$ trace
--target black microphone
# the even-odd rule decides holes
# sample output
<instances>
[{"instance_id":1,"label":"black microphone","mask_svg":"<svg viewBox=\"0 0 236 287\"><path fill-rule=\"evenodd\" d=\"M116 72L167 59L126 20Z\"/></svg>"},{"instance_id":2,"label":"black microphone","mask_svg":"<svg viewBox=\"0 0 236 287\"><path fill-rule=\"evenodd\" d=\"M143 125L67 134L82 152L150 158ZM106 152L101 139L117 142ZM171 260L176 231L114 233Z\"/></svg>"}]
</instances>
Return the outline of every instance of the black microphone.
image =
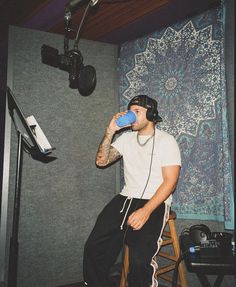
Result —
<instances>
[{"instance_id":1,"label":"black microphone","mask_svg":"<svg viewBox=\"0 0 236 287\"><path fill-rule=\"evenodd\" d=\"M83 67L83 59L81 54L78 50L74 50L70 52L70 63L69 76L70 88L74 89L78 87L78 83L77 83L80 72Z\"/></svg>"},{"instance_id":2,"label":"black microphone","mask_svg":"<svg viewBox=\"0 0 236 287\"><path fill-rule=\"evenodd\" d=\"M65 9L66 11L75 12L81 3L86 2L86 0L70 0L70 2L69 0L65 6ZM90 0L90 6L93 6L97 4L98 0Z\"/></svg>"}]
</instances>

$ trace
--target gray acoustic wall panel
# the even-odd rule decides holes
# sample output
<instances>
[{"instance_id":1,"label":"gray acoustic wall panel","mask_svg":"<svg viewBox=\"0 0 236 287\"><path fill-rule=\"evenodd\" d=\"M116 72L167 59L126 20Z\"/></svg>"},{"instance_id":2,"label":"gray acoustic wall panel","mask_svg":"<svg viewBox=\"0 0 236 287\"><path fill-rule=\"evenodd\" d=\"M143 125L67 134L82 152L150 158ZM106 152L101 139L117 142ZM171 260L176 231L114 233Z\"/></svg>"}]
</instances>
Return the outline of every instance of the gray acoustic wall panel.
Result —
<instances>
[{"instance_id":1,"label":"gray acoustic wall panel","mask_svg":"<svg viewBox=\"0 0 236 287\"><path fill-rule=\"evenodd\" d=\"M105 128L113 114L118 110L116 71L117 61L117 46L103 43L81 40L79 46L84 59L84 64L94 66L97 73L97 85L93 94L88 97L80 96L77 90L69 89L68 73L58 69L42 64L40 50L42 43L58 49L63 54L63 36L14 27L10 27L9 40L9 54L12 64L8 68L8 73L12 75L12 89L26 117L33 114L50 142L56 149L52 154L58 158L47 164L34 160L24 152L19 233L18 287L47 287L57 286L82 280L82 266L83 246L95 222L96 217L103 207L116 192L116 166L101 170L95 166L95 159L96 151L104 133ZM12 215L12 202L13 197L17 141L13 124L12 127L10 179L9 214L9 228Z\"/></svg>"}]
</instances>

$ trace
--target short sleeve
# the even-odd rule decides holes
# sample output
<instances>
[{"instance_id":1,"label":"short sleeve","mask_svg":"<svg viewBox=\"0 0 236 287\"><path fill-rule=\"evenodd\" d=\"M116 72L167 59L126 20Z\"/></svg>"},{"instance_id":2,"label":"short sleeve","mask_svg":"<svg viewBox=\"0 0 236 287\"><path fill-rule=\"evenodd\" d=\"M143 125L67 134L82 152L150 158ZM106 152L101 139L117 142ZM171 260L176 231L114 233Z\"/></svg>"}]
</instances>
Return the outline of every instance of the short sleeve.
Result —
<instances>
[{"instance_id":1,"label":"short sleeve","mask_svg":"<svg viewBox=\"0 0 236 287\"><path fill-rule=\"evenodd\" d=\"M161 143L161 165L164 166L177 165L181 166L181 156L178 144L174 137L170 135L169 136L162 140Z\"/></svg>"},{"instance_id":2,"label":"short sleeve","mask_svg":"<svg viewBox=\"0 0 236 287\"><path fill-rule=\"evenodd\" d=\"M121 134L120 136L115 139L115 141L110 145L112 146L122 155L123 155L124 149L124 135L126 134Z\"/></svg>"}]
</instances>

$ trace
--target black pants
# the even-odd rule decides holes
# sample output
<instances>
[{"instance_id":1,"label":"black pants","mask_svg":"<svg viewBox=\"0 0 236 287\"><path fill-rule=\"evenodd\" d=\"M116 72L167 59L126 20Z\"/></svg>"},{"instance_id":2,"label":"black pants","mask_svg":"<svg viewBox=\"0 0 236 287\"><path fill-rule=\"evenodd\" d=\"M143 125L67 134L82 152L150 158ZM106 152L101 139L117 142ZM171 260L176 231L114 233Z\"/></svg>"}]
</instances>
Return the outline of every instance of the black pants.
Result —
<instances>
[{"instance_id":1,"label":"black pants","mask_svg":"<svg viewBox=\"0 0 236 287\"><path fill-rule=\"evenodd\" d=\"M154 210L150 217L141 230L133 231L130 227L128 228L126 223L129 215L135 210L143 206L148 201L143 199L133 199L126 217L125 215L131 199L126 200L126 197L117 194L105 207L99 215L95 225L85 245L84 252L84 279L89 287L109 287L109 272L116 260L124 243L128 245L129 249L129 264L128 287L144 287L157 286L157 281L153 278L157 265L152 258L157 254L161 244L161 235L168 218L169 211L168 206L164 203ZM125 216L125 223L122 231L120 227ZM124 206L125 202L124 212L120 212Z\"/></svg>"}]
</instances>

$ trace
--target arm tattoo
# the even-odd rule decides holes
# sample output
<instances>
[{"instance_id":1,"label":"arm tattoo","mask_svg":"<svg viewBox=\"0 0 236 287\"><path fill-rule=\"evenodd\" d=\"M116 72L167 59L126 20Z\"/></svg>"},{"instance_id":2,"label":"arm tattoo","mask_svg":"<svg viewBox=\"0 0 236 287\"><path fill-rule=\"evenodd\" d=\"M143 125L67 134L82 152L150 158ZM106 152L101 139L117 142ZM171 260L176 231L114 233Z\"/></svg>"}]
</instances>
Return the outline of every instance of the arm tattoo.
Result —
<instances>
[{"instance_id":1,"label":"arm tattoo","mask_svg":"<svg viewBox=\"0 0 236 287\"><path fill-rule=\"evenodd\" d=\"M121 157L120 153L113 147L111 145L113 134L111 134L107 132L104 136L99 146L96 157L96 164L99 166L105 166L109 164L114 162Z\"/></svg>"}]
</instances>

